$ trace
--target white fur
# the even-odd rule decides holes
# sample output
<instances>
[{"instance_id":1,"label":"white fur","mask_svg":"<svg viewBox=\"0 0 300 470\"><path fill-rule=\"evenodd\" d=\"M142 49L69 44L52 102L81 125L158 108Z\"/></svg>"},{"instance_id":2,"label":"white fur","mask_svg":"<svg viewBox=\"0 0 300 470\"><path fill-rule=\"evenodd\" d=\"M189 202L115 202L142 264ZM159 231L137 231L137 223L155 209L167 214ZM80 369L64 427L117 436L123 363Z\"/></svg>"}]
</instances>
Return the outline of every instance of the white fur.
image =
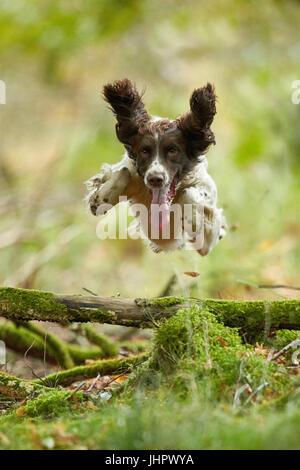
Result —
<instances>
[{"instance_id":1,"label":"white fur","mask_svg":"<svg viewBox=\"0 0 300 470\"><path fill-rule=\"evenodd\" d=\"M155 134L156 146L156 154L154 158L146 172L144 178L144 184L150 187L149 180L150 177L154 177L157 175L163 175L164 179L164 184L166 185L170 184L170 180L168 172L167 172L165 167L161 164L159 154L159 147L158 136L159 135Z\"/></svg>"}]
</instances>

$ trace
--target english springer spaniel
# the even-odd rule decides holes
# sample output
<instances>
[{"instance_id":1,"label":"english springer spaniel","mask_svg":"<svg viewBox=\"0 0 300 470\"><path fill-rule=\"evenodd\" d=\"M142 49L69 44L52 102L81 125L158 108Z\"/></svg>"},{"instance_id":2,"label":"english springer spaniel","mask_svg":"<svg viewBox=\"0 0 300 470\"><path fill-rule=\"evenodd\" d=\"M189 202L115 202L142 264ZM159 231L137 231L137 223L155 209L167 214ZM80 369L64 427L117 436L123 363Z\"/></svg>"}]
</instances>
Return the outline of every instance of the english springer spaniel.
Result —
<instances>
[{"instance_id":1,"label":"english springer spaniel","mask_svg":"<svg viewBox=\"0 0 300 470\"><path fill-rule=\"evenodd\" d=\"M217 207L217 191L215 183L207 171L207 161L205 155L211 145L215 143L215 137L210 127L216 113L216 98L213 86L209 82L206 86L194 90L190 99L190 111L174 120L150 117L145 109L141 95L130 80L124 79L104 86L103 94L105 99L109 104L116 118L116 133L119 140L124 146L126 150L121 161L112 165L104 164L99 173L87 181L88 194L87 199L89 207L93 215L101 215L119 202L121 196L126 196L131 206L137 205L145 207L150 215L144 224L139 220L138 228L155 252L172 250L193 244L201 232L201 244L195 245L198 252L203 256L208 254L211 250L226 233L226 222L221 209ZM175 216L172 209L176 205L183 210L180 215L180 230L175 229ZM168 236L161 236L165 226L169 228ZM185 207L191 208L187 217L184 211ZM154 216L154 208L158 209L158 220Z\"/></svg>"}]
</instances>

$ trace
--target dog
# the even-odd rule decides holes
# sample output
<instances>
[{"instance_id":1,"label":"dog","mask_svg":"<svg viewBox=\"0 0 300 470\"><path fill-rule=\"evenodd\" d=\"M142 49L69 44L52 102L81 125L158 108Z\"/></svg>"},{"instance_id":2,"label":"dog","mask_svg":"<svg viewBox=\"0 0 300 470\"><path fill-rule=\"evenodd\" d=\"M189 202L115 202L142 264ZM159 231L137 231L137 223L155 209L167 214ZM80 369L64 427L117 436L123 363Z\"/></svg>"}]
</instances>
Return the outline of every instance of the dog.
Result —
<instances>
[{"instance_id":1,"label":"dog","mask_svg":"<svg viewBox=\"0 0 300 470\"><path fill-rule=\"evenodd\" d=\"M134 83L126 78L104 86L103 93L105 101L109 104L116 118L116 134L126 151L121 161L112 165L104 164L99 172L86 182L88 191L87 202L92 215L101 215L119 202L120 196L125 196L132 207L137 204L145 207L150 215L146 222L137 224L136 229L141 231L155 252L175 250L194 243L201 231L201 245L196 246L198 253L203 256L207 255L226 233L226 221L221 209L217 207L217 187L207 171L207 163L206 154L210 146L216 142L211 127L216 111L216 96L212 83L194 90L190 98L190 110L174 120L156 117L151 118L146 110L142 99L143 95L138 92ZM171 209L176 205L183 210L185 206L191 207L189 217L180 217L180 234L172 226L168 237L161 236L162 227L174 225L175 218ZM158 224L154 222L153 212L155 207L159 208ZM194 231L200 213L201 228ZM153 225L157 229L154 237L152 233Z\"/></svg>"}]
</instances>

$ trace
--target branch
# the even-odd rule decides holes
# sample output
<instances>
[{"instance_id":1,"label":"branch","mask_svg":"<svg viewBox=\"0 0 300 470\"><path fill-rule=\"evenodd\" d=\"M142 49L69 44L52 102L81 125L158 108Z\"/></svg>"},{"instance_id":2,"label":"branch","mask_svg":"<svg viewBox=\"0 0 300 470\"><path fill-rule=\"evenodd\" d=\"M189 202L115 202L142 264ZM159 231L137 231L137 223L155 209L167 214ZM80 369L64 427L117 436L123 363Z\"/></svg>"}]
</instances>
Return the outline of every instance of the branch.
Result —
<instances>
[{"instance_id":1,"label":"branch","mask_svg":"<svg viewBox=\"0 0 300 470\"><path fill-rule=\"evenodd\" d=\"M267 361L270 362L271 360L275 360L286 352L290 349L295 348L300 345L300 337L299 337L285 346L278 352L275 354L270 356L270 359Z\"/></svg>"},{"instance_id":2,"label":"branch","mask_svg":"<svg viewBox=\"0 0 300 470\"><path fill-rule=\"evenodd\" d=\"M48 341L22 326L17 326L13 323L5 320L0 320L0 340L4 341L7 347L15 351L24 354L30 347L30 355L38 358L43 359L45 346L46 348L46 361L52 363L58 363L57 351L53 350ZM76 365L84 363L87 360L94 360L103 358L104 355L102 350L98 348L81 348L80 346L66 343L63 344L68 350L73 360ZM141 351L141 348L135 348L132 346L131 350L136 353ZM119 345L126 347L126 343Z\"/></svg>"},{"instance_id":3,"label":"branch","mask_svg":"<svg viewBox=\"0 0 300 470\"><path fill-rule=\"evenodd\" d=\"M110 341L107 337L99 332L97 332L89 325L81 325L80 330L80 331L89 341L91 343L100 347L103 352L103 357L110 357L115 356L118 354L118 350L119 350L118 346Z\"/></svg>"},{"instance_id":4,"label":"branch","mask_svg":"<svg viewBox=\"0 0 300 470\"><path fill-rule=\"evenodd\" d=\"M25 323L27 324L22 325L29 331L40 337L42 341L48 343L50 347L54 353L59 364L62 368L68 369L75 366L69 350L66 344L57 337L49 332L46 331L38 327L34 324L30 322Z\"/></svg>"},{"instance_id":5,"label":"branch","mask_svg":"<svg viewBox=\"0 0 300 470\"><path fill-rule=\"evenodd\" d=\"M139 355L124 359L115 359L103 360L90 365L74 367L74 368L60 372L54 373L43 378L32 381L29 383L40 384L38 385L44 384L50 387L56 387L60 385L68 386L74 382L88 379L96 377L97 374L106 375L119 374L117 373L123 372L131 367L139 364L147 359L148 355L144 353Z\"/></svg>"},{"instance_id":6,"label":"branch","mask_svg":"<svg viewBox=\"0 0 300 470\"><path fill-rule=\"evenodd\" d=\"M43 321L58 322L64 324L71 322L92 322L114 324L144 328L154 326L158 320L172 316L181 308L188 308L195 303L205 310L211 311L228 326L253 331L264 330L266 326L271 329L300 329L300 300L266 300L251 301L208 299L204 300L194 299L186 299L178 297L165 297L152 300L136 299L124 299L116 297L104 297L69 295L57 295L48 292L10 288L0 288L0 316L13 320L22 321L38 320Z\"/></svg>"}]
</instances>

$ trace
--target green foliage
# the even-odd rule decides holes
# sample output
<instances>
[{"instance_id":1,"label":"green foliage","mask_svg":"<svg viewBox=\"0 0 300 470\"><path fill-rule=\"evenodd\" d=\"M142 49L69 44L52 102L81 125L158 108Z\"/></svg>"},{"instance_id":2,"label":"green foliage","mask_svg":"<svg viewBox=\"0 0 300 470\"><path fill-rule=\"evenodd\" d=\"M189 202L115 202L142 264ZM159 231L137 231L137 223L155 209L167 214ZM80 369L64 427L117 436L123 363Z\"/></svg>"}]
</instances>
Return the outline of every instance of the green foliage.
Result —
<instances>
[{"instance_id":1,"label":"green foliage","mask_svg":"<svg viewBox=\"0 0 300 470\"><path fill-rule=\"evenodd\" d=\"M256 407L242 415L230 406L222 404L211 404L203 400L203 396L195 391L190 398L183 402L170 392L163 395L157 394L144 398L138 393L128 402L118 400L111 404L103 405L100 410L92 413L82 414L78 418L74 413L49 420L34 418L34 426L27 417L22 418L12 415L0 418L0 449L17 449L48 448L44 440L50 437L53 439L53 448L74 449L117 449L224 449L299 449L300 416L298 402L292 402L282 410L260 410Z\"/></svg>"},{"instance_id":2,"label":"green foliage","mask_svg":"<svg viewBox=\"0 0 300 470\"><path fill-rule=\"evenodd\" d=\"M53 389L49 390L51 391L40 394L36 399L27 401L24 407L24 416L28 417L51 418L64 414L71 411L76 412L73 405L72 399L69 399L72 392L68 390ZM85 401L83 397L79 392L76 395L76 403Z\"/></svg>"},{"instance_id":3,"label":"green foliage","mask_svg":"<svg viewBox=\"0 0 300 470\"><path fill-rule=\"evenodd\" d=\"M267 363L265 357L260 356L243 344L237 329L224 326L212 313L196 306L187 309L183 309L169 319L162 321L154 336L152 352L149 359L139 368L135 372L133 381L144 387L154 389L167 386L183 396L190 394L194 387L202 391L210 388L210 399L227 400L232 402L235 391L246 382L253 391L266 381L275 394L279 394L289 387L292 382L282 373L275 373L279 368L272 363Z\"/></svg>"},{"instance_id":4,"label":"green foliage","mask_svg":"<svg viewBox=\"0 0 300 470\"><path fill-rule=\"evenodd\" d=\"M299 331L289 330L287 330L283 329L285 330L280 330L276 332L275 336L271 339L271 346L274 348L279 350L286 346L297 339L300 336Z\"/></svg>"},{"instance_id":5,"label":"green foliage","mask_svg":"<svg viewBox=\"0 0 300 470\"><path fill-rule=\"evenodd\" d=\"M116 35L120 35L133 26L140 16L141 10L141 3L136 0L125 1L121 0L103 0L99 3L95 0L79 1L74 9L67 1L45 1L40 8L36 2L29 2L22 0L17 0L13 5L8 1L3 1L0 18L0 27L3 34L3 41L1 45L0 53L12 47L17 47L17 53L23 52L30 55L39 54L45 62L45 69L48 81L57 77L57 67L66 55L73 53L77 50ZM118 11L117 16L114 11Z\"/></svg>"}]
</instances>

